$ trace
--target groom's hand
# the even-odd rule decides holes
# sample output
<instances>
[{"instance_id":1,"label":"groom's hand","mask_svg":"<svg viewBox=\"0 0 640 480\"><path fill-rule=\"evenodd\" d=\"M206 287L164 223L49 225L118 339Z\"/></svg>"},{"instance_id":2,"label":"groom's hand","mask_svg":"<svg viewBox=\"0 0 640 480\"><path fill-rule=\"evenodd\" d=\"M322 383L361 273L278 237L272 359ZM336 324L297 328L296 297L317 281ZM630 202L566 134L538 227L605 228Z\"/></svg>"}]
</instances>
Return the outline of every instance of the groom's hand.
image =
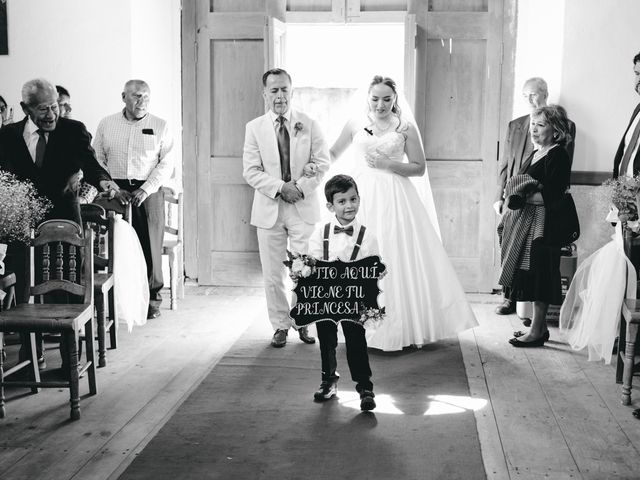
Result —
<instances>
[{"instance_id":1,"label":"groom's hand","mask_svg":"<svg viewBox=\"0 0 640 480\"><path fill-rule=\"evenodd\" d=\"M293 181L289 181L282 186L280 193L284 201L290 203L294 203L302 199L302 194Z\"/></svg>"}]
</instances>

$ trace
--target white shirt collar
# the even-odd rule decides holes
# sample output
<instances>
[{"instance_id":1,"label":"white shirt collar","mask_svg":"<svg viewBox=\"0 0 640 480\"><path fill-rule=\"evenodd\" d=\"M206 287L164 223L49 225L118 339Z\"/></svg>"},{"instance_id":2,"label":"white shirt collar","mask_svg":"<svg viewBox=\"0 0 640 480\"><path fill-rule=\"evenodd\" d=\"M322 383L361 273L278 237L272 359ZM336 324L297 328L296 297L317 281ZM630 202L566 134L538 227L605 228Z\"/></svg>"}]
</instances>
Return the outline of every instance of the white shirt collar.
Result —
<instances>
[{"instance_id":1,"label":"white shirt collar","mask_svg":"<svg viewBox=\"0 0 640 480\"><path fill-rule=\"evenodd\" d=\"M279 115L275 113L271 110L270 109L268 113L273 124L275 124L280 115ZM283 115L289 124L291 123L291 109L289 109Z\"/></svg>"},{"instance_id":2,"label":"white shirt collar","mask_svg":"<svg viewBox=\"0 0 640 480\"><path fill-rule=\"evenodd\" d=\"M24 131L26 135L38 134L36 133L39 128L32 120L28 115L26 124L25 125Z\"/></svg>"}]
</instances>

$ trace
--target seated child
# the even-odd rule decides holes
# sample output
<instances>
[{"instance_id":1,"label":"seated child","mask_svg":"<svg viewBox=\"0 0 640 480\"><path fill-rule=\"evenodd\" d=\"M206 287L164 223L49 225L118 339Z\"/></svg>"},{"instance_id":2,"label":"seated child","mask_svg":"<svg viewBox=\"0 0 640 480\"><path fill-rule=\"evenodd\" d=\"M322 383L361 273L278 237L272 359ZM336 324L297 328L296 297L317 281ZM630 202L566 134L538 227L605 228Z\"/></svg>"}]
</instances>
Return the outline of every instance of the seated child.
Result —
<instances>
[{"instance_id":1,"label":"seated child","mask_svg":"<svg viewBox=\"0 0 640 480\"><path fill-rule=\"evenodd\" d=\"M360 199L356 183L352 177L345 175L337 175L326 181L325 192L328 209L336 215L329 224L319 225L310 238L308 254L315 258L327 261L341 260L347 262L374 255L379 255L377 240L372 232L359 224L355 217L359 209ZM374 396L364 326L351 321L340 321L345 338L347 353L347 359L352 379L356 382L356 388L361 400L361 410L366 411L373 410L376 406ZM314 394L315 401L324 401L333 398L337 393L337 384L339 376L336 370L337 326L332 320L316 322L321 355L322 379L320 387Z\"/></svg>"}]
</instances>

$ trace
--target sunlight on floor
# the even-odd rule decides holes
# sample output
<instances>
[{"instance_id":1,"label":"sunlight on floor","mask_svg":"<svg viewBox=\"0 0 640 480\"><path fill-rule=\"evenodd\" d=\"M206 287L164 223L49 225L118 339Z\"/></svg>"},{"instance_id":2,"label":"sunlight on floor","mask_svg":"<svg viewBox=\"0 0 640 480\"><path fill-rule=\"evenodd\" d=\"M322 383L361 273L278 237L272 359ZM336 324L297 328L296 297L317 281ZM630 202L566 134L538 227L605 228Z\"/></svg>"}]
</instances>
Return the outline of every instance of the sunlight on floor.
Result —
<instances>
[{"instance_id":1,"label":"sunlight on floor","mask_svg":"<svg viewBox=\"0 0 640 480\"><path fill-rule=\"evenodd\" d=\"M470 410L475 411L483 408L488 404L487 400L462 396L438 395L432 395L428 397L430 400L430 405L424 415L437 415L457 413L462 413Z\"/></svg>"},{"instance_id":2,"label":"sunlight on floor","mask_svg":"<svg viewBox=\"0 0 640 480\"><path fill-rule=\"evenodd\" d=\"M425 416L453 414L479 410L483 408L488 404L487 400L462 396L440 395L431 395L427 397L428 407L424 414ZM386 394L376 394L375 398L377 406L374 412L382 414L402 415L406 414L396 406L393 396ZM338 400L340 404L349 408L360 409L360 402L359 395L355 392L340 392Z\"/></svg>"}]
</instances>

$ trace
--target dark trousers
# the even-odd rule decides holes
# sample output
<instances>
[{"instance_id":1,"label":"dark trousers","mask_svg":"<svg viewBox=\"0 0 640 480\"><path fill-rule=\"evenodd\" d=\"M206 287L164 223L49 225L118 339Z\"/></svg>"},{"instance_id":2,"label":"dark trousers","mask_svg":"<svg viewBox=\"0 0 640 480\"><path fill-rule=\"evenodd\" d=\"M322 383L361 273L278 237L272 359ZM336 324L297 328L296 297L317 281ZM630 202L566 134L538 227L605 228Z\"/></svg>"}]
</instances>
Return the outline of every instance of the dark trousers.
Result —
<instances>
[{"instance_id":1,"label":"dark trousers","mask_svg":"<svg viewBox=\"0 0 640 480\"><path fill-rule=\"evenodd\" d=\"M164 233L165 218L164 211L164 193L160 190L148 196L139 207L132 206L132 225L138 236L143 252L146 261L150 295L150 305L159 307L161 300L160 291L163 287L162 256L162 248ZM145 182L137 180L115 180L119 187L131 192L139 188Z\"/></svg>"},{"instance_id":2,"label":"dark trousers","mask_svg":"<svg viewBox=\"0 0 640 480\"><path fill-rule=\"evenodd\" d=\"M350 321L340 321L345 338L348 364L352 379L356 384L357 391L367 390L372 391L373 385L370 379L372 375L369 363L364 327ZM337 364L336 356L337 340L337 325L332 321L321 321L316 323L316 327L320 346L322 373L322 381L337 381L339 377L336 372Z\"/></svg>"}]
</instances>

